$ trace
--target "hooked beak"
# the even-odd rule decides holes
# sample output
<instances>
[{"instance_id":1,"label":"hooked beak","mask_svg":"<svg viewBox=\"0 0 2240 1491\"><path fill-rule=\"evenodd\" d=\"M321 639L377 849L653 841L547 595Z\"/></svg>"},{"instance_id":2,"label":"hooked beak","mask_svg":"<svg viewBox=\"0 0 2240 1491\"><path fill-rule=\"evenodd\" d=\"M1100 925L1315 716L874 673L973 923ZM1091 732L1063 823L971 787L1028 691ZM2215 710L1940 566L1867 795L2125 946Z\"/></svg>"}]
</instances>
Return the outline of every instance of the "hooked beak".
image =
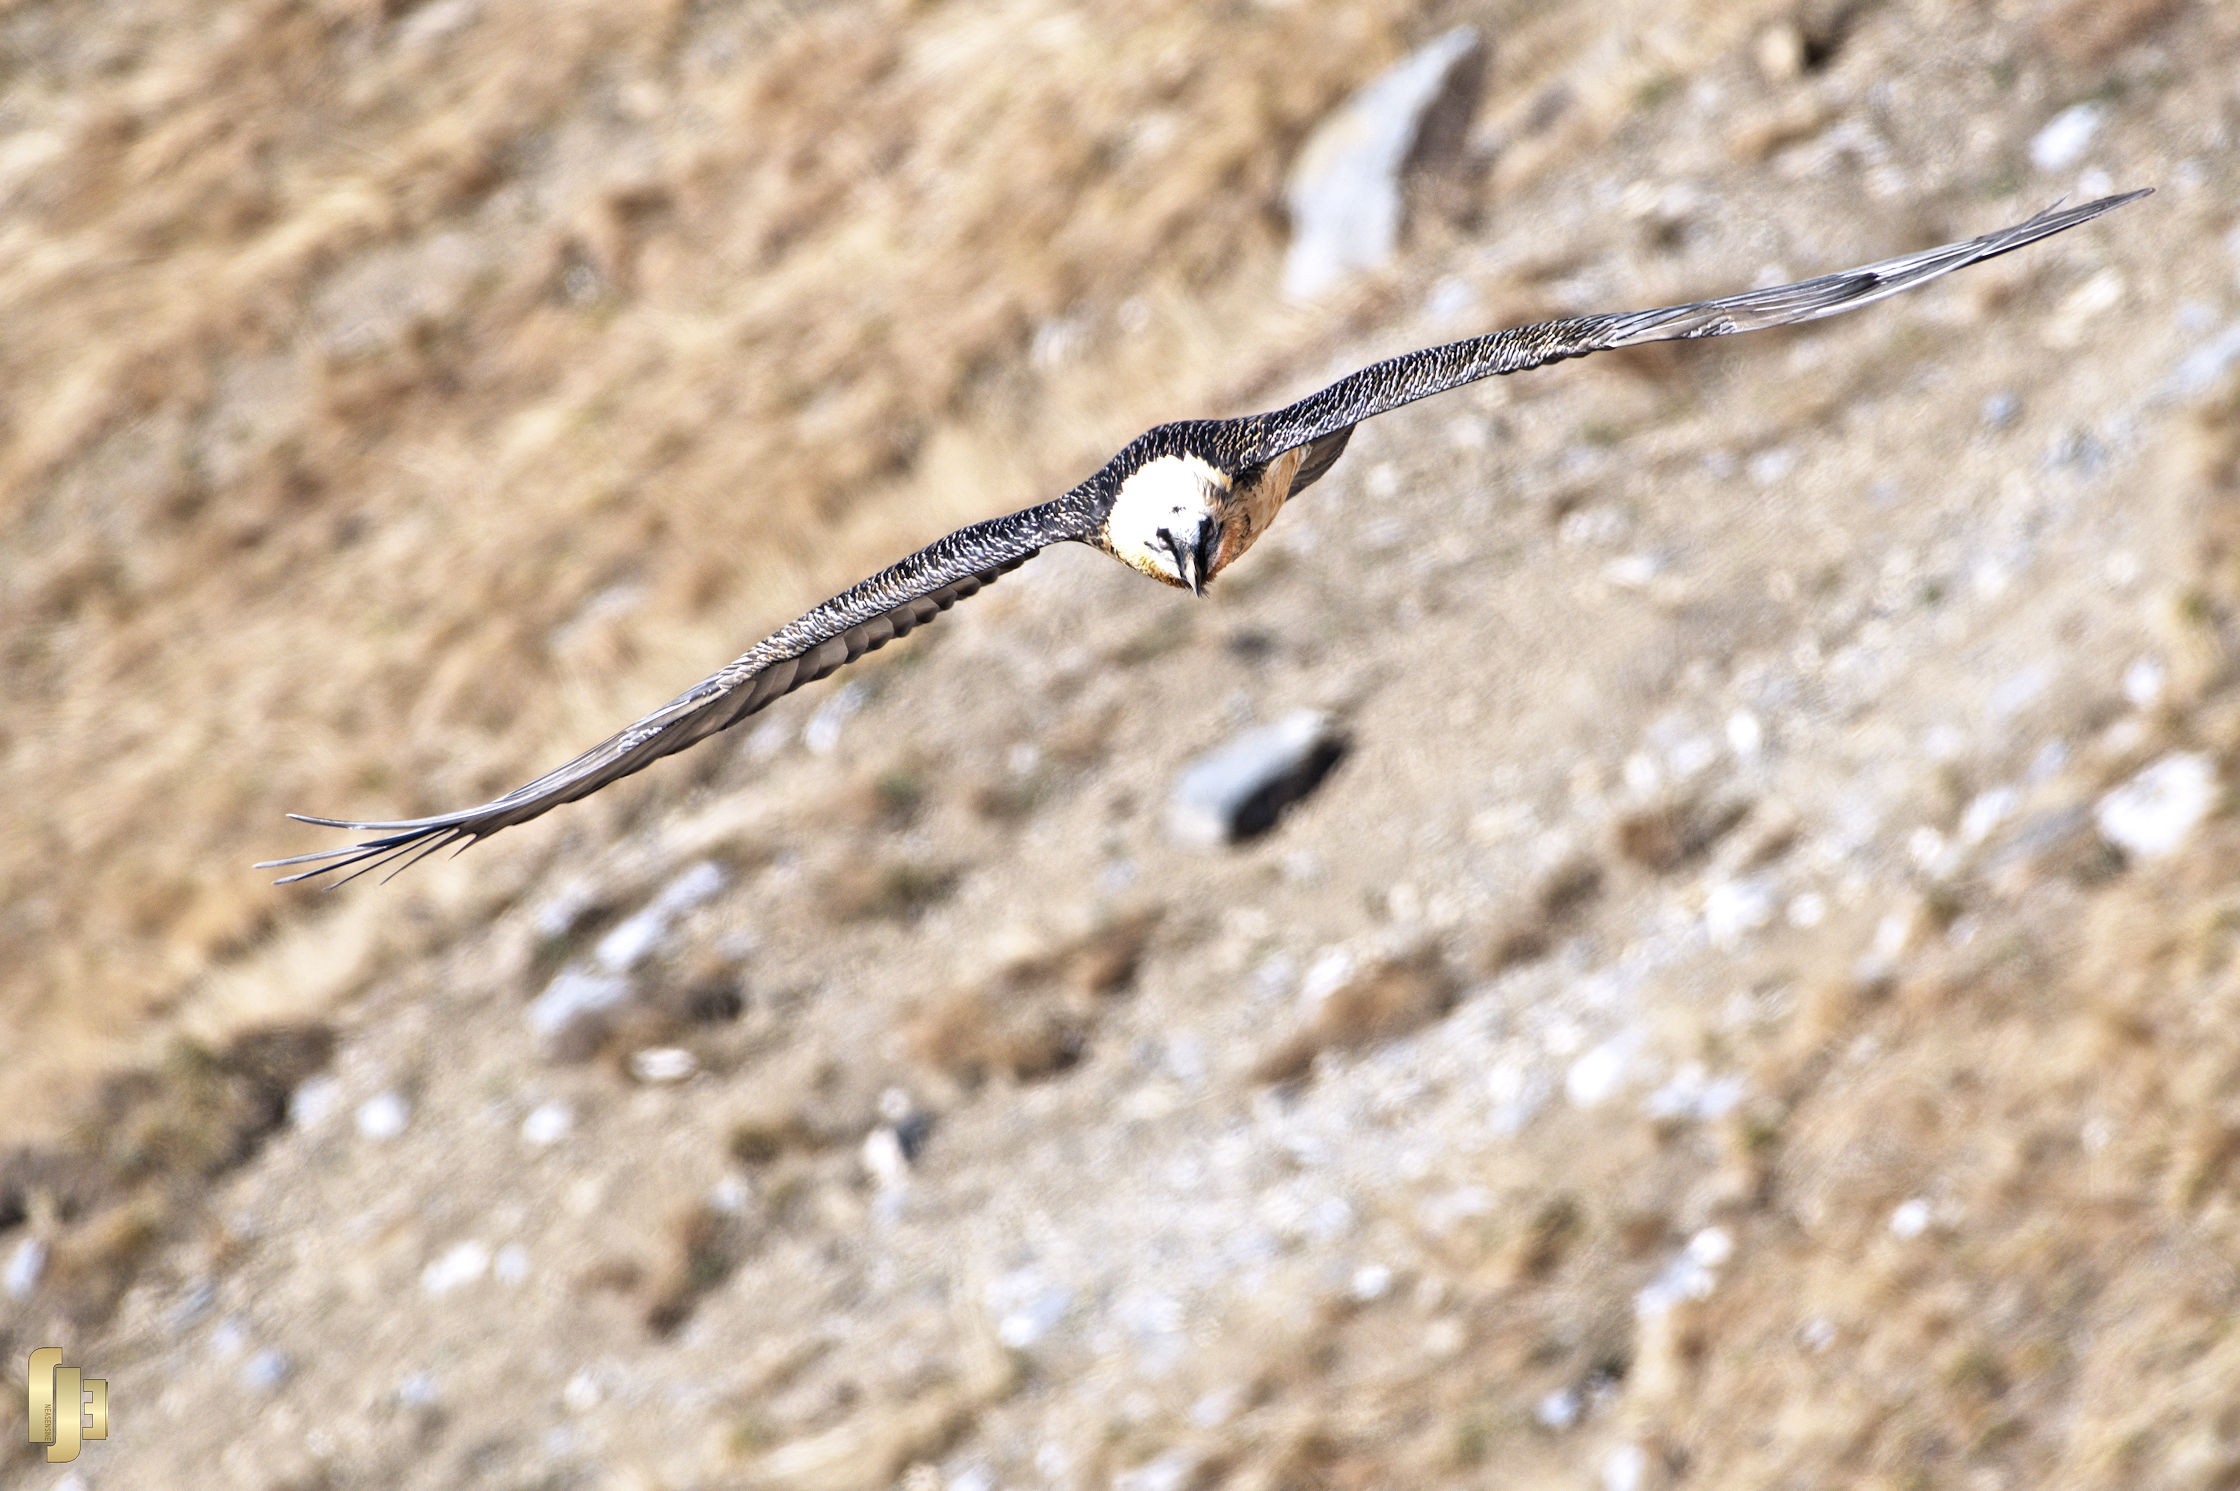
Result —
<instances>
[{"instance_id":1,"label":"hooked beak","mask_svg":"<svg viewBox=\"0 0 2240 1491\"><path fill-rule=\"evenodd\" d=\"M1222 529L1218 520L1209 515L1201 516L1194 535L1177 535L1169 531L1163 533L1179 574L1195 595L1202 597L1212 574L1221 547Z\"/></svg>"}]
</instances>

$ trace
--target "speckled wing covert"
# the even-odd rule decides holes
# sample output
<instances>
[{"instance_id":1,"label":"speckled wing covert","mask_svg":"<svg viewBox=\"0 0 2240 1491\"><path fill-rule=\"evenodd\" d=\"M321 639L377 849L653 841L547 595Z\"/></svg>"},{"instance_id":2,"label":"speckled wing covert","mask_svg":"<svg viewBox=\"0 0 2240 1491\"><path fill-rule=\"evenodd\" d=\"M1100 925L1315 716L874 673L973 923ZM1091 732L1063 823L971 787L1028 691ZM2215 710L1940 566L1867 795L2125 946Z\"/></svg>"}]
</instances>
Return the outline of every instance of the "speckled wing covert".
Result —
<instances>
[{"instance_id":1,"label":"speckled wing covert","mask_svg":"<svg viewBox=\"0 0 2240 1491\"><path fill-rule=\"evenodd\" d=\"M375 835L356 845L262 863L257 868L313 867L283 878L281 884L347 869L335 885L394 861L401 870L437 848L468 843L573 801L747 718L786 693L818 679L922 625L1056 542L1087 538L1096 530L1097 512L1077 494L957 530L806 613L709 678L566 764L482 806L420 819L360 822L289 814L302 822Z\"/></svg>"},{"instance_id":2,"label":"speckled wing covert","mask_svg":"<svg viewBox=\"0 0 2240 1491\"><path fill-rule=\"evenodd\" d=\"M1800 282L1693 303L1628 313L1567 318L1511 329L1377 362L1287 407L1246 420L1246 459L1264 461L1299 446L1335 439L1359 422L1407 404L1491 376L1518 372L1601 351L1650 342L1729 335L1811 320L1863 307L1961 268L2017 249L2097 217L2152 192L2145 188L2067 208L2056 206L2022 223L1983 236Z\"/></svg>"}]
</instances>

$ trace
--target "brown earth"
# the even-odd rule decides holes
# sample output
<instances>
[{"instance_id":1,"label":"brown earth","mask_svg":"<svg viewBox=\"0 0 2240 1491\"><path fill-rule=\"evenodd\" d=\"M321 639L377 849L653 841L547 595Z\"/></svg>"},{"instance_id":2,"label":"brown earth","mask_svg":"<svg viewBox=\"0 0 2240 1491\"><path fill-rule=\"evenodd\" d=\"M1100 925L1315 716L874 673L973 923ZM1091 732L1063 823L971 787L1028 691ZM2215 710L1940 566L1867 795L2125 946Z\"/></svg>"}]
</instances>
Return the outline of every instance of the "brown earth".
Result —
<instances>
[{"instance_id":1,"label":"brown earth","mask_svg":"<svg viewBox=\"0 0 2240 1491\"><path fill-rule=\"evenodd\" d=\"M2093 809L2152 762L2240 758L2240 381L2233 13L2194 3L1148 4L130 4L0 9L0 514L0 793L0 1267L44 1257L25 1297L0 1296L0 1359L51 1341L111 1385L116 1431L73 1467L85 1487L621 1486L2240 1485L2240 908L2224 804L2162 856L2122 852ZM618 789L383 887L277 892L246 862L320 844L278 813L434 811L505 788L689 682L813 599L948 526L1046 496L1156 419L1264 406L1374 355L1552 311L1622 309L1855 263L2004 224L2060 195L2148 184L2146 204L1882 307L1797 332L1571 364L1385 418L1203 604L1158 591L1088 552L1050 555L859 670ZM1411 45L1463 20L1493 47L1467 161L1423 192L1403 260L1332 305L1279 304L1282 173L1313 121ZM1239 725L1305 704L1339 712L1352 747L1318 793L1260 841L1220 854L1173 846L1160 820L1176 772ZM538 1052L523 1007L693 865L722 876L627 972L639 997L569 1061ZM2101 111L2079 159L2041 171L2032 141L2072 104ZM10 1484L61 1483L19 1447Z\"/></svg>"}]
</instances>

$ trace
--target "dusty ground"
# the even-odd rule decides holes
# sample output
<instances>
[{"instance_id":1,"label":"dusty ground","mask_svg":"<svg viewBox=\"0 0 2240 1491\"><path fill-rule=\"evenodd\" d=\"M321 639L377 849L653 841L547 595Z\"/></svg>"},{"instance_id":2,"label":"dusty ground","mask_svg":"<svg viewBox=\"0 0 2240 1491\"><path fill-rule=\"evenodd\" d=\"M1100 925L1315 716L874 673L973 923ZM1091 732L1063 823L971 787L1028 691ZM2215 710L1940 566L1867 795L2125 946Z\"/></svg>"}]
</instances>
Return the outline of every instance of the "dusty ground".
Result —
<instances>
[{"instance_id":1,"label":"dusty ground","mask_svg":"<svg viewBox=\"0 0 2240 1491\"><path fill-rule=\"evenodd\" d=\"M557 5L436 3L0 12L4 780L0 1263L45 1250L28 1296L0 1299L5 1360L51 1339L111 1382L117 1429L75 1467L84 1487L606 1486L2173 1485L2240 1484L2240 912L2221 812L2159 857L2112 848L2092 810L2150 762L2240 753L2240 462L2232 15L2210 3L1195 6ZM1902 301L1793 334L1568 365L1386 418L1203 604L1158 592L1091 553L1047 557L867 667L640 781L382 888L273 892L245 861L318 843L278 812L434 810L508 785L686 683L812 598L958 520L1034 501L1155 419L1265 405L1372 355L1546 312L1634 306L1862 261L2012 221L2057 196L2144 183L2150 202ZM1461 19L1494 44L1471 161L1427 190L1403 263L1335 306L1274 305L1282 169L1314 118L1410 45ZM1227 854L1175 848L1160 815L1180 766L1242 724L1306 703L1341 712L1353 749L1320 792L1265 839ZM695 865L722 875L630 971L642 998L585 1060L539 1055L523 1007ZM2102 111L2081 157L2040 170L2032 141L2079 101ZM649 1081L645 1051L692 1053L683 1081Z\"/></svg>"}]
</instances>

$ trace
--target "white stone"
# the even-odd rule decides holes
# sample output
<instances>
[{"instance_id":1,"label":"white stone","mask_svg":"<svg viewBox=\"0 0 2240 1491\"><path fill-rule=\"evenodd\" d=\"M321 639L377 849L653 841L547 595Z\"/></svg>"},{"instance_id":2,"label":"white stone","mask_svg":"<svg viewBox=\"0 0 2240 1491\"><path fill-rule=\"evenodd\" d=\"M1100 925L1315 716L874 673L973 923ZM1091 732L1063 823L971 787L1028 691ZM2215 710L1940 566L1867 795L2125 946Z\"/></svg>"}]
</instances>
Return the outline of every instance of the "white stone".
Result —
<instances>
[{"instance_id":1,"label":"white stone","mask_svg":"<svg viewBox=\"0 0 2240 1491\"><path fill-rule=\"evenodd\" d=\"M1591 1108L1606 1102L1620 1090L1626 1081L1630 1064L1630 1043L1622 1039L1612 1039L1591 1048L1572 1063L1565 1077L1565 1094L1576 1107Z\"/></svg>"},{"instance_id":2,"label":"white stone","mask_svg":"<svg viewBox=\"0 0 2240 1491\"><path fill-rule=\"evenodd\" d=\"M1725 726L1725 734L1730 749L1737 758L1746 761L1754 761L1761 755L1764 741L1763 725L1755 714L1745 711L1738 711L1728 717Z\"/></svg>"},{"instance_id":3,"label":"white stone","mask_svg":"<svg viewBox=\"0 0 2240 1491\"><path fill-rule=\"evenodd\" d=\"M0 1289L12 1298L21 1299L28 1297L37 1286L43 1274L48 1256L48 1245L39 1237L24 1237L11 1254L4 1270L0 1272Z\"/></svg>"},{"instance_id":4,"label":"white stone","mask_svg":"<svg viewBox=\"0 0 2240 1491\"><path fill-rule=\"evenodd\" d=\"M1197 1456L1187 1451L1178 1449L1165 1452L1144 1464L1115 1475L1111 1481L1112 1491L1183 1491L1195 1482L1199 1464Z\"/></svg>"},{"instance_id":5,"label":"white stone","mask_svg":"<svg viewBox=\"0 0 2240 1491\"><path fill-rule=\"evenodd\" d=\"M1703 915L1705 933L1715 948L1731 950L1741 945L1750 934L1766 926L1774 916L1776 904L1771 886L1761 878L1754 877L1741 880L1719 882L1706 893Z\"/></svg>"},{"instance_id":6,"label":"white stone","mask_svg":"<svg viewBox=\"0 0 2240 1491\"><path fill-rule=\"evenodd\" d=\"M594 961L609 974L623 974L632 970L665 941L676 918L719 894L729 882L729 873L715 860L699 861L670 881L646 906L608 931L600 940L594 952Z\"/></svg>"},{"instance_id":7,"label":"white stone","mask_svg":"<svg viewBox=\"0 0 2240 1491\"><path fill-rule=\"evenodd\" d=\"M560 1143L571 1134L574 1126L574 1113L566 1103L554 1100L541 1103L524 1118L520 1131L523 1142L537 1149L549 1148Z\"/></svg>"},{"instance_id":8,"label":"white stone","mask_svg":"<svg viewBox=\"0 0 2240 1491\"><path fill-rule=\"evenodd\" d=\"M988 1302L995 1319L998 1339L1011 1349L1027 1349L1045 1339L1064 1319L1072 1305L1071 1291L1050 1282L1033 1269L1018 1269L994 1279L987 1288Z\"/></svg>"},{"instance_id":9,"label":"white stone","mask_svg":"<svg viewBox=\"0 0 2240 1491\"><path fill-rule=\"evenodd\" d=\"M1889 1231L1898 1238L1909 1240L1919 1237L1926 1231L1931 1220L1931 1208L1927 1199L1916 1197L1903 1202L1893 1210L1888 1222Z\"/></svg>"},{"instance_id":10,"label":"white stone","mask_svg":"<svg viewBox=\"0 0 2240 1491\"><path fill-rule=\"evenodd\" d=\"M1350 1282L1349 1291L1350 1297L1357 1302L1367 1303L1379 1300L1389 1293L1393 1283L1393 1269L1381 1263L1369 1263L1356 1269Z\"/></svg>"},{"instance_id":11,"label":"white stone","mask_svg":"<svg viewBox=\"0 0 2240 1491\"><path fill-rule=\"evenodd\" d=\"M396 1092L385 1091L367 1099L356 1109L355 1126L362 1137L379 1142L393 1140L404 1133L410 1122L411 1108L406 1099Z\"/></svg>"},{"instance_id":12,"label":"white stone","mask_svg":"<svg viewBox=\"0 0 2240 1491\"><path fill-rule=\"evenodd\" d=\"M322 1074L311 1077L299 1085L290 1096L288 1111L291 1123L298 1129L309 1130L322 1126L340 1106L342 1093L341 1082L329 1075Z\"/></svg>"},{"instance_id":13,"label":"white stone","mask_svg":"<svg viewBox=\"0 0 2240 1491\"><path fill-rule=\"evenodd\" d=\"M1559 1432L1573 1427L1582 1415L1583 1401L1577 1390L1566 1388L1548 1393L1539 1400L1534 1411L1535 1420L1549 1430Z\"/></svg>"},{"instance_id":14,"label":"white stone","mask_svg":"<svg viewBox=\"0 0 2240 1491\"><path fill-rule=\"evenodd\" d=\"M892 1126L881 1126L866 1136L861 1149L861 1159L866 1171L881 1190L895 1190L907 1185L910 1174L910 1163L900 1136Z\"/></svg>"},{"instance_id":15,"label":"white stone","mask_svg":"<svg viewBox=\"0 0 2240 1491\"><path fill-rule=\"evenodd\" d=\"M2106 111L2103 105L2088 102L2075 105L2054 116L2032 139L2028 150L2032 164L2042 172L2059 172L2073 167L2083 158L2104 122Z\"/></svg>"},{"instance_id":16,"label":"white stone","mask_svg":"<svg viewBox=\"0 0 2240 1491\"><path fill-rule=\"evenodd\" d=\"M570 1412L581 1414L596 1408L604 1399L604 1392L596 1376L588 1369L582 1369L570 1376L562 1391L562 1403Z\"/></svg>"},{"instance_id":17,"label":"white stone","mask_svg":"<svg viewBox=\"0 0 2240 1491\"><path fill-rule=\"evenodd\" d=\"M1646 1453L1640 1446L1632 1443L1621 1443L1610 1450L1604 1459L1601 1475L1603 1491L1641 1491L1646 1478L1648 1465Z\"/></svg>"},{"instance_id":18,"label":"white stone","mask_svg":"<svg viewBox=\"0 0 2240 1491\"><path fill-rule=\"evenodd\" d=\"M251 1390L266 1393L277 1391L293 1373L293 1362L286 1354L276 1349L267 1348L258 1351L244 1364L241 1374L242 1383Z\"/></svg>"},{"instance_id":19,"label":"white stone","mask_svg":"<svg viewBox=\"0 0 2240 1491\"><path fill-rule=\"evenodd\" d=\"M802 734L803 745L814 755L829 756L837 750L843 729L848 720L860 711L867 700L867 690L859 682L841 685L812 715Z\"/></svg>"},{"instance_id":20,"label":"white stone","mask_svg":"<svg viewBox=\"0 0 2240 1491\"><path fill-rule=\"evenodd\" d=\"M431 1298L441 1298L481 1280L490 1270L492 1256L488 1246L474 1240L464 1240L454 1244L424 1267L420 1278L423 1291Z\"/></svg>"},{"instance_id":21,"label":"white stone","mask_svg":"<svg viewBox=\"0 0 2240 1491\"><path fill-rule=\"evenodd\" d=\"M580 1060L591 1056L608 1031L612 1013L632 997L634 987L626 977L573 965L561 970L528 1007L526 1019L540 1054L552 1059Z\"/></svg>"},{"instance_id":22,"label":"white stone","mask_svg":"<svg viewBox=\"0 0 2240 1491\"><path fill-rule=\"evenodd\" d=\"M1997 786L1979 793L1971 800L1963 812L1958 830L1959 840L1971 847L1980 845L2003 823L2012 815L2019 803L2019 794L2013 787Z\"/></svg>"},{"instance_id":23,"label":"white stone","mask_svg":"<svg viewBox=\"0 0 2240 1491\"><path fill-rule=\"evenodd\" d=\"M2167 680L2167 670L2159 660L2150 656L2137 657L2127 668L2122 678L2122 690L2127 699L2135 708L2148 709L2157 703L2162 696Z\"/></svg>"},{"instance_id":24,"label":"white stone","mask_svg":"<svg viewBox=\"0 0 2240 1491\"><path fill-rule=\"evenodd\" d=\"M498 1250L492 1262L492 1275L499 1283L508 1287L517 1287L526 1281L529 1273L529 1256L525 1247L518 1243L508 1243Z\"/></svg>"},{"instance_id":25,"label":"white stone","mask_svg":"<svg viewBox=\"0 0 2240 1491\"><path fill-rule=\"evenodd\" d=\"M632 1076L643 1084L660 1085L684 1081L697 1071L697 1059L691 1051L680 1047L650 1047L633 1052L629 1059L629 1068Z\"/></svg>"},{"instance_id":26,"label":"white stone","mask_svg":"<svg viewBox=\"0 0 2240 1491\"><path fill-rule=\"evenodd\" d=\"M2186 752L2163 757L2102 797L2095 807L2095 820L2105 840L2142 860L2164 856L2180 848L2217 805L2220 789L2214 762L2206 754Z\"/></svg>"}]
</instances>

